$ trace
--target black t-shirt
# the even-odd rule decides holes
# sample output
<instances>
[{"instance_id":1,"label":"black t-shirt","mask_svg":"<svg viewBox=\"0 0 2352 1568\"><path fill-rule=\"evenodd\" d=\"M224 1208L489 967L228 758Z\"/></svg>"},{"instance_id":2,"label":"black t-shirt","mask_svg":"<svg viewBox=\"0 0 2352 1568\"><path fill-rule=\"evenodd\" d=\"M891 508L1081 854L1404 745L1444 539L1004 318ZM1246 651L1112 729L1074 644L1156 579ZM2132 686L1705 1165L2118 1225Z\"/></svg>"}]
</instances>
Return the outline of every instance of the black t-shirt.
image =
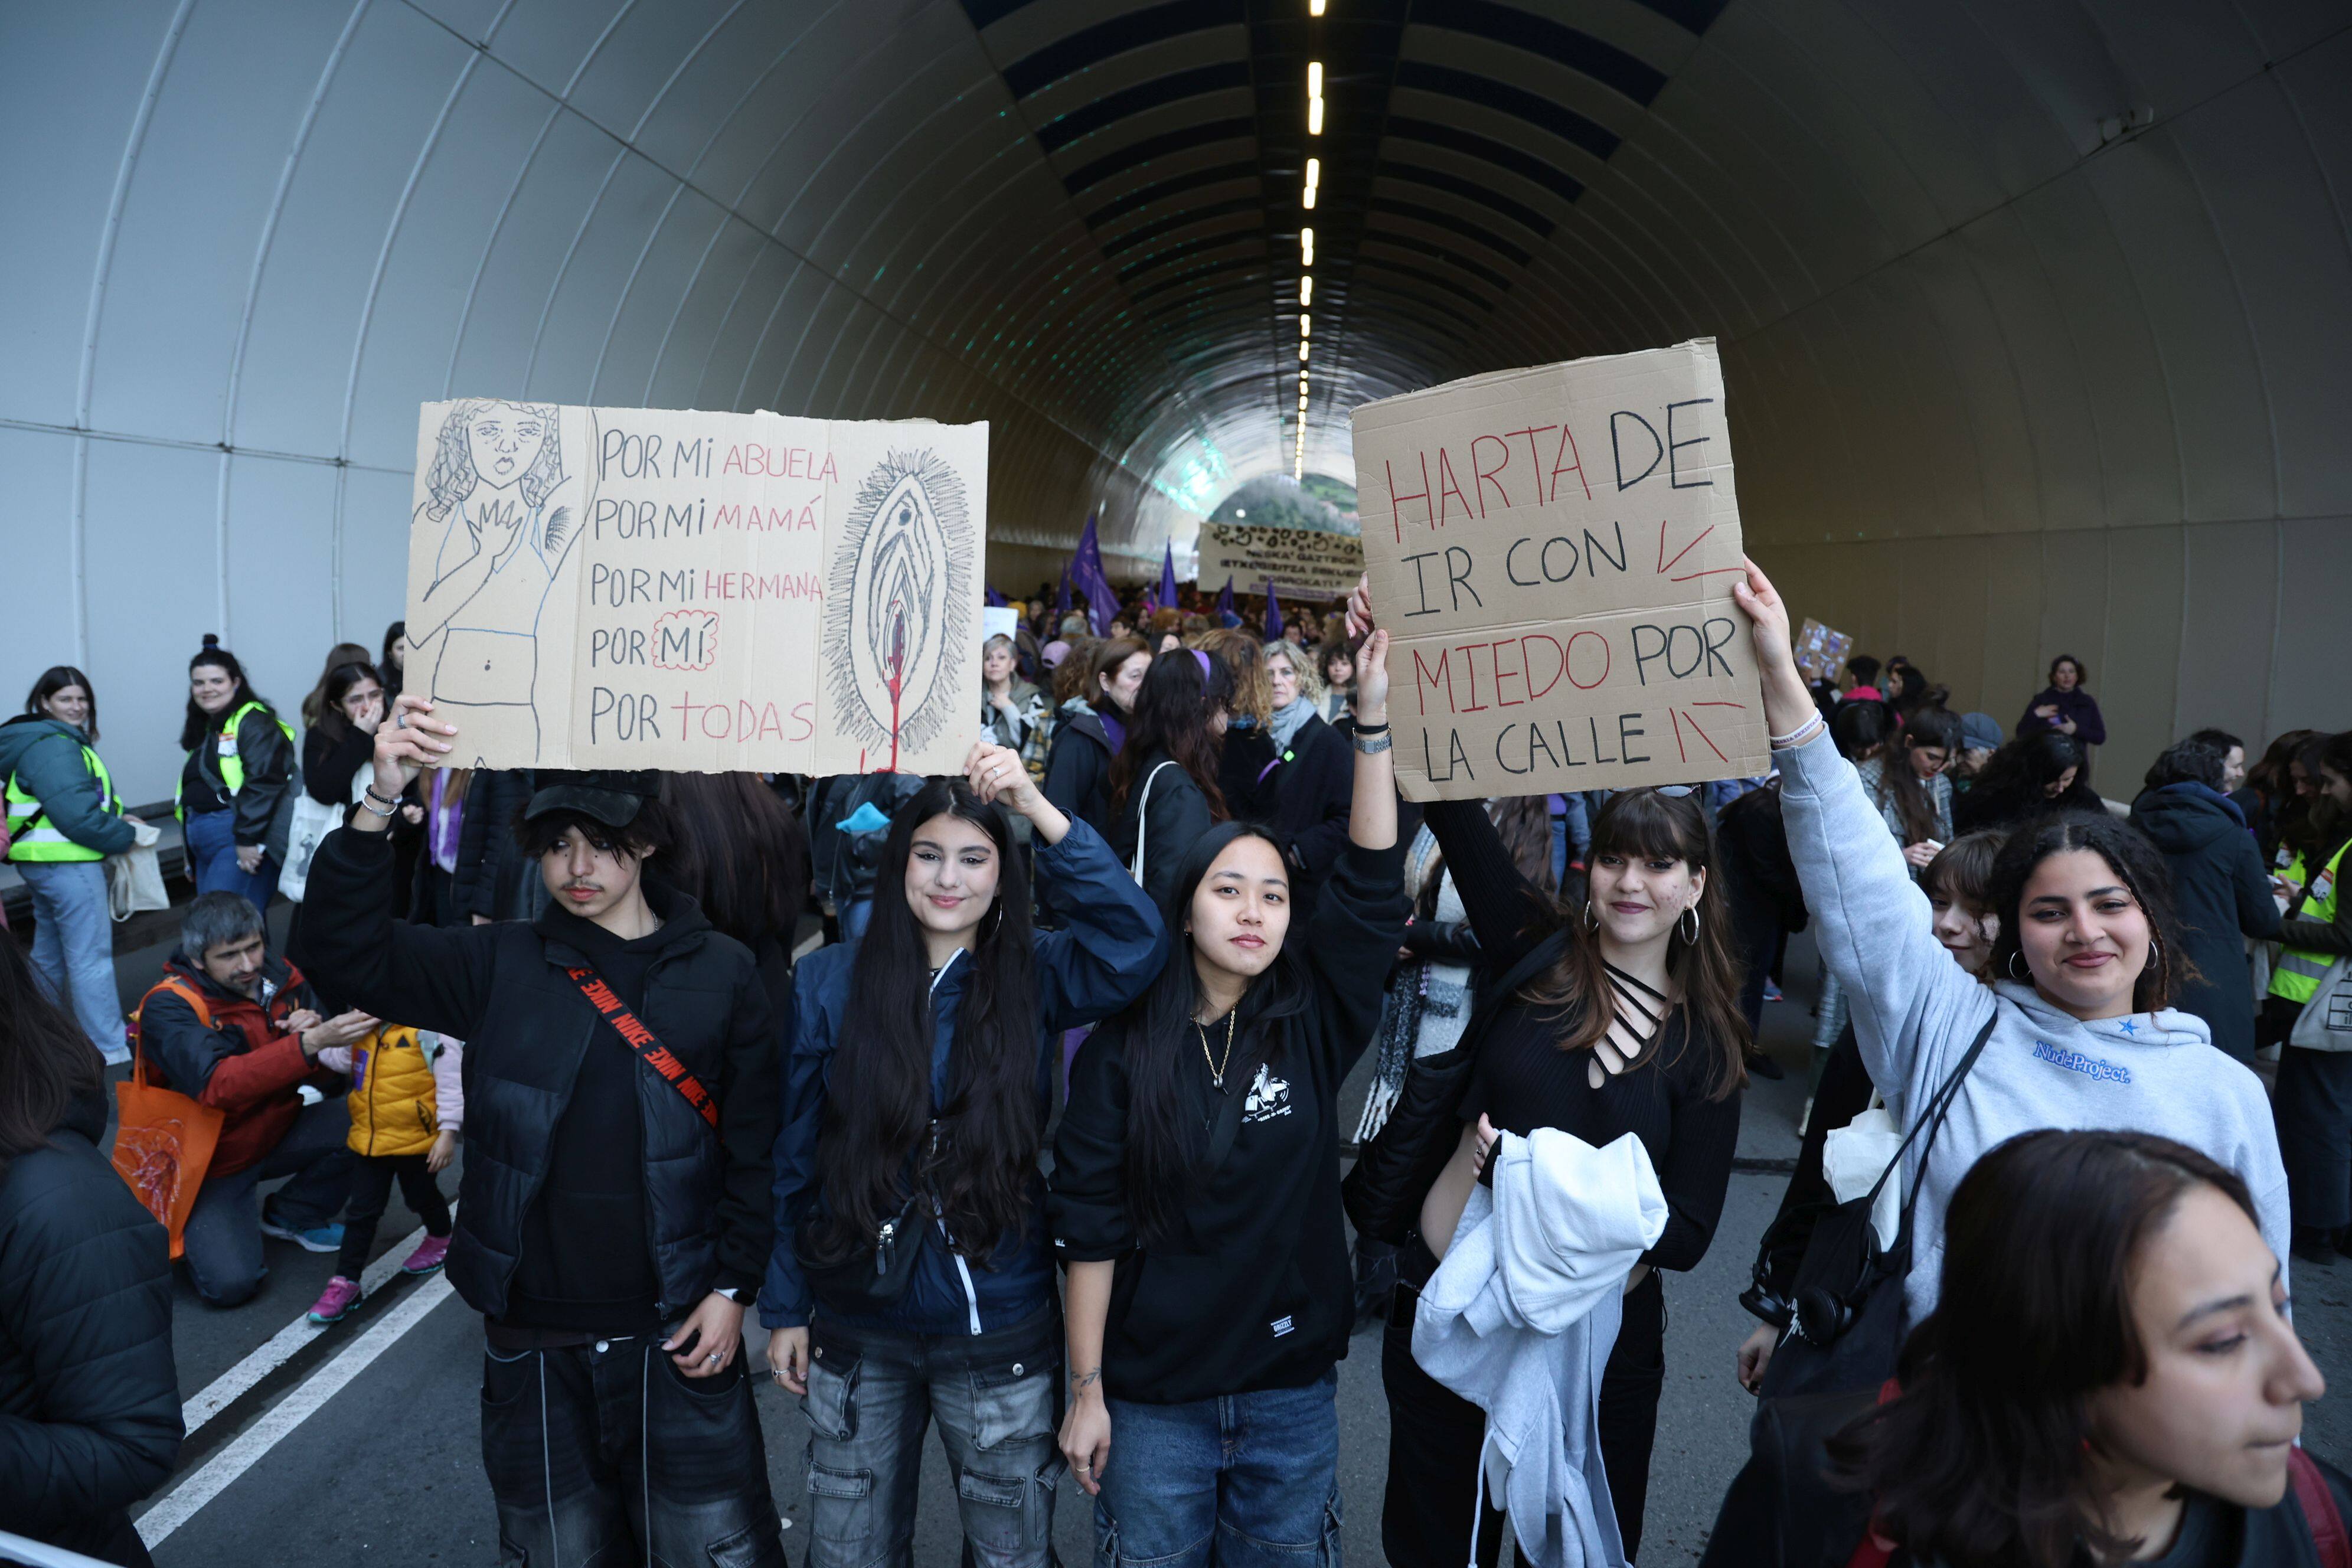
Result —
<instances>
[{"instance_id":1,"label":"black t-shirt","mask_svg":"<svg viewBox=\"0 0 2352 1568\"><path fill-rule=\"evenodd\" d=\"M1525 1136L1539 1127L1558 1128L1601 1148L1629 1131L1643 1141L1670 1208L1666 1229L1643 1260L1658 1268L1688 1270L1703 1258L1721 1212L1737 1142L1742 1096L1707 1097L1717 1054L1712 1042L1689 1040L1680 1010L1670 1015L1661 1041L1643 1060L1593 1088L1588 1076L1595 1052L1560 1048L1571 1023L1555 1011L1515 1001L1499 1011L1480 1049L1459 1112L1469 1122L1484 1112L1497 1130ZM1514 868L1483 807L1472 801L1430 805L1426 813L1490 966L1500 973L1534 949L1558 920L1556 906Z\"/></svg>"},{"instance_id":2,"label":"black t-shirt","mask_svg":"<svg viewBox=\"0 0 2352 1568\"><path fill-rule=\"evenodd\" d=\"M637 1055L608 1024L600 1023L583 1056L570 1100L555 1127L544 1184L526 1215L504 1322L517 1326L618 1334L659 1331L659 1282L652 1257L644 1180L644 1138L637 1099ZM688 929L675 923L629 942L566 910L551 910L548 919L563 940L583 952L632 1012L642 1015L648 973L667 941Z\"/></svg>"}]
</instances>

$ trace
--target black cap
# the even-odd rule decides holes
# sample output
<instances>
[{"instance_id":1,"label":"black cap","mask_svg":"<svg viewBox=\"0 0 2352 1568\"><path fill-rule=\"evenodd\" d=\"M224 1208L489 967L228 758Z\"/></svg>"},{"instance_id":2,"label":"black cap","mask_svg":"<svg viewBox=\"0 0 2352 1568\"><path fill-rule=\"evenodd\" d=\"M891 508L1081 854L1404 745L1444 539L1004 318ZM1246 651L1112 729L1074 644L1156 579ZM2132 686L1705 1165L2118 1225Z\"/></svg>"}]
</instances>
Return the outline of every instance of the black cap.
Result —
<instances>
[{"instance_id":1,"label":"black cap","mask_svg":"<svg viewBox=\"0 0 2352 1568\"><path fill-rule=\"evenodd\" d=\"M539 787L524 808L527 820L562 811L576 812L616 829L632 824L645 802L658 798L660 775L656 770L600 770L580 771L541 770L537 774Z\"/></svg>"}]
</instances>

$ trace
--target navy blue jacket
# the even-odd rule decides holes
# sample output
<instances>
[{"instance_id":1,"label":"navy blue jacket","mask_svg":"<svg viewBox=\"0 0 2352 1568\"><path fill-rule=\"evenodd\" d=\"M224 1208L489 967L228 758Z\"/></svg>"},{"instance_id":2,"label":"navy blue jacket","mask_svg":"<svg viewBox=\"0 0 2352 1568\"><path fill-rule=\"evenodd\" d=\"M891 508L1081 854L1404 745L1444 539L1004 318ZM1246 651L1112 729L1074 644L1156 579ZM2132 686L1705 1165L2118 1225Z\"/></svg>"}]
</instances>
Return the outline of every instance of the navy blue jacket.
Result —
<instances>
[{"instance_id":1,"label":"navy blue jacket","mask_svg":"<svg viewBox=\"0 0 2352 1568\"><path fill-rule=\"evenodd\" d=\"M1034 940L1039 1018L1036 1088L1041 1128L1049 1113L1062 1032L1096 1023L1121 1010L1148 986L1162 962L1164 935L1158 913L1097 832L1075 816L1062 842L1035 848L1036 880L1067 919L1066 929L1038 932ZM856 943L823 948L798 963L794 984L794 1025L783 1086L783 1123L775 1146L775 1239L759 1306L761 1321L771 1329L807 1325L813 1303L793 1241L820 1202L818 1142L826 1111L830 1068L851 993ZM1039 1312L1054 1297L1053 1262L1044 1221L1045 1184L1041 1174L1032 1177L1031 1222L1020 1235L1004 1237L985 1266L961 1266L947 1247L927 1247L903 1296L882 1322L898 1331L937 1335L965 1334L1012 1325ZM935 1108L944 1106L952 1079L951 1045L970 959L960 953L934 981L932 1085Z\"/></svg>"}]
</instances>

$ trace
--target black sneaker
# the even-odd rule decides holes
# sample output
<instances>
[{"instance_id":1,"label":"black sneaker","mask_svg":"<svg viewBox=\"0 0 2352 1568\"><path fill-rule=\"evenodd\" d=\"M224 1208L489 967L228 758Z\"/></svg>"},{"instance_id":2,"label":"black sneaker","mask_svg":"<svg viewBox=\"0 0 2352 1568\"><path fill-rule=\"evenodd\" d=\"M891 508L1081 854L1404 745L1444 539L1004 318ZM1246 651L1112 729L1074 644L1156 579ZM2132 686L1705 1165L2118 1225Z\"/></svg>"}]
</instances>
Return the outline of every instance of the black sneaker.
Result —
<instances>
[{"instance_id":1,"label":"black sneaker","mask_svg":"<svg viewBox=\"0 0 2352 1568\"><path fill-rule=\"evenodd\" d=\"M1761 1052L1750 1051L1745 1055L1744 1060L1748 1072L1754 1077L1773 1081L1780 1081L1785 1078L1785 1071L1777 1061Z\"/></svg>"}]
</instances>

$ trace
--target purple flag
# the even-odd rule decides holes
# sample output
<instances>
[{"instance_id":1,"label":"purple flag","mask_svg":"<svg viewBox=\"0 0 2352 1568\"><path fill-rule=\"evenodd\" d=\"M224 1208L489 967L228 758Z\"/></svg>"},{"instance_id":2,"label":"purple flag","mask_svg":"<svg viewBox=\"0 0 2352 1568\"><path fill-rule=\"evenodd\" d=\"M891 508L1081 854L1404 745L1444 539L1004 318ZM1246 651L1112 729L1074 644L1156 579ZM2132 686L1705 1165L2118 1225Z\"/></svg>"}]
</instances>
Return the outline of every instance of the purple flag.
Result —
<instances>
[{"instance_id":1,"label":"purple flag","mask_svg":"<svg viewBox=\"0 0 2352 1568\"><path fill-rule=\"evenodd\" d=\"M1072 563L1071 578L1075 586L1087 595L1088 622L1097 637L1108 637L1109 626L1118 610L1118 601L1105 573L1099 549L1097 517L1090 512Z\"/></svg>"},{"instance_id":2,"label":"purple flag","mask_svg":"<svg viewBox=\"0 0 2352 1568\"><path fill-rule=\"evenodd\" d=\"M1265 637L1267 642L1280 641L1284 637L1285 624L1273 582L1270 576L1266 580L1266 605L1265 626Z\"/></svg>"},{"instance_id":3,"label":"purple flag","mask_svg":"<svg viewBox=\"0 0 2352 1568\"><path fill-rule=\"evenodd\" d=\"M1008 602L1003 595L992 585L985 585L984 590L984 604L991 607L1005 607Z\"/></svg>"},{"instance_id":4,"label":"purple flag","mask_svg":"<svg viewBox=\"0 0 2352 1568\"><path fill-rule=\"evenodd\" d=\"M1172 559L1172 540L1164 546L1162 573L1156 596L1157 607L1176 607L1180 602Z\"/></svg>"},{"instance_id":5,"label":"purple flag","mask_svg":"<svg viewBox=\"0 0 2352 1568\"><path fill-rule=\"evenodd\" d=\"M1234 580L1231 574L1215 601L1216 611L1221 615L1231 615L1235 611Z\"/></svg>"},{"instance_id":6,"label":"purple flag","mask_svg":"<svg viewBox=\"0 0 2352 1568\"><path fill-rule=\"evenodd\" d=\"M1061 573L1056 604L1055 609L1052 629L1054 637L1058 637L1062 622L1071 611L1071 586L1069 563L1066 562Z\"/></svg>"}]
</instances>

